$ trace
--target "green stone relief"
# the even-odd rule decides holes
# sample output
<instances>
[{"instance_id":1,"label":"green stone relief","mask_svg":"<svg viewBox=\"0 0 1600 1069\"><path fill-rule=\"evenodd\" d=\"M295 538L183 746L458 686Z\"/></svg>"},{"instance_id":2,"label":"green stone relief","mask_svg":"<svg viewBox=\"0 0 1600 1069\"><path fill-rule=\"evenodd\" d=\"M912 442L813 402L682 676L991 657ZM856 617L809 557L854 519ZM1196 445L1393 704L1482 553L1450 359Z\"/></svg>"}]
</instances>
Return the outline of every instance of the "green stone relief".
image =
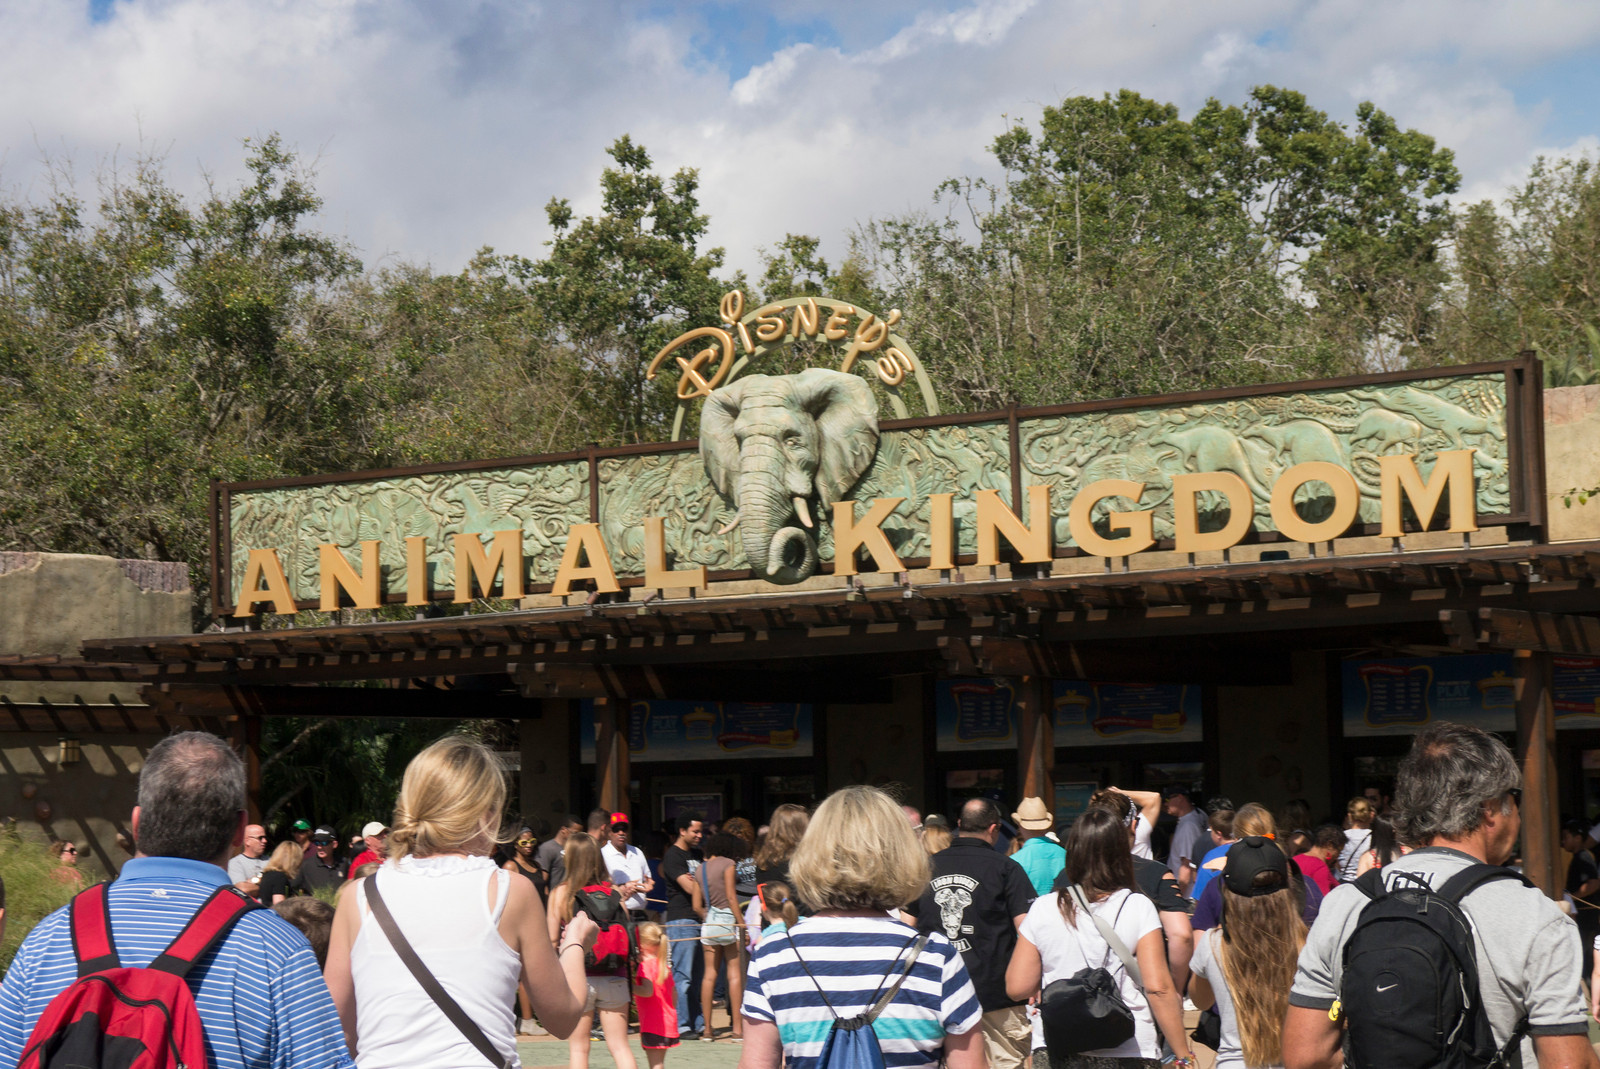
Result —
<instances>
[{"instance_id":1,"label":"green stone relief","mask_svg":"<svg viewBox=\"0 0 1600 1069\"><path fill-rule=\"evenodd\" d=\"M239 590L249 549L277 548L294 596L304 601L319 598L318 546L327 543L339 544L353 564L359 566L359 541L379 540L387 592L404 593L406 586L406 537L427 537L433 589L452 589L454 582L453 534L523 529L524 560L531 583L550 582L559 565L570 525L589 521L588 463L567 461L540 465L234 493L231 498L232 590Z\"/></svg>"},{"instance_id":2,"label":"green stone relief","mask_svg":"<svg viewBox=\"0 0 1600 1069\"><path fill-rule=\"evenodd\" d=\"M668 565L678 568L700 563L712 571L748 568L738 530L720 535L716 532L734 518L734 508L710 487L700 452L686 452L601 459L599 464L601 529L618 575L643 575L645 517L664 516ZM955 492L959 552L976 552L971 516L977 489L995 488L1009 504L1010 488L1007 428L1004 422L881 432L873 462L850 493L861 511L875 497L902 497L907 499L883 527L900 556L910 559L929 556L930 493ZM818 557L833 560L831 515L818 517Z\"/></svg>"},{"instance_id":3,"label":"green stone relief","mask_svg":"<svg viewBox=\"0 0 1600 1069\"><path fill-rule=\"evenodd\" d=\"M1051 485L1056 546L1072 545L1065 516L1072 497L1084 486L1101 479L1132 479L1148 487L1137 507L1153 510L1156 538L1173 536L1171 476L1187 472L1231 471L1244 480L1254 494L1257 530L1273 530L1269 509L1271 486L1290 466L1307 461L1328 461L1352 471L1362 492L1359 520L1370 524L1379 521L1378 457L1388 454L1414 454L1426 479L1439 451L1473 448L1479 514L1506 514L1510 503L1504 377L1499 373L1417 381L1025 420L1018 426L1025 485ZM1314 521L1328 516L1333 504L1322 483L1309 483L1296 495L1302 517ZM1108 511L1135 508L1132 503L1113 498L1095 508L1098 527ZM1220 527L1227 509L1220 509L1203 527Z\"/></svg>"}]
</instances>

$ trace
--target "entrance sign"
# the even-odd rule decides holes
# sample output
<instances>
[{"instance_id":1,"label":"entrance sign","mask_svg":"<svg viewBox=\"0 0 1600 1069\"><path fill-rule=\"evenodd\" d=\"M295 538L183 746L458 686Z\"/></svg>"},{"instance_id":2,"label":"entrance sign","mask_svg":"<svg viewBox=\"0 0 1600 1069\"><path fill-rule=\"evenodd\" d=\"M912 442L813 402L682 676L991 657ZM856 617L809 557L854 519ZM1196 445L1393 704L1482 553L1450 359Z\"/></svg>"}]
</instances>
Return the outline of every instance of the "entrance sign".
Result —
<instances>
[{"instance_id":1,"label":"entrance sign","mask_svg":"<svg viewBox=\"0 0 1600 1069\"><path fill-rule=\"evenodd\" d=\"M858 374L866 349L849 372L816 368L791 376L737 375L762 346L827 333L832 306L818 297L745 314L754 348L727 368L683 355L710 392L691 396L728 424L733 450L720 451L717 421L704 417L702 441L438 467L216 486L217 584L225 610L239 615L380 601L411 604L644 587L682 592L724 580L801 581L813 575L1034 562L1081 553L1138 561L1148 551L1215 552L1256 537L1325 542L1348 533L1396 536L1421 526L1466 533L1482 525L1541 522L1542 494L1526 365L1508 364L1008 412L879 422L872 411L871 377ZM752 434L792 441L804 462L782 471L769 516L756 515L742 489ZM784 332L758 322L757 312L782 319ZM879 346L908 353L889 331Z\"/></svg>"},{"instance_id":2,"label":"entrance sign","mask_svg":"<svg viewBox=\"0 0 1600 1069\"><path fill-rule=\"evenodd\" d=\"M631 762L711 760L740 757L810 757L813 753L813 708L810 704L641 700L630 703L627 742ZM583 700L579 710L580 763L593 764L596 759L596 727L593 700Z\"/></svg>"},{"instance_id":3,"label":"entrance sign","mask_svg":"<svg viewBox=\"0 0 1600 1069\"><path fill-rule=\"evenodd\" d=\"M1201 689L1198 685L1102 683L1057 680L1054 684L1055 745L1059 747L1165 742L1199 742L1203 740Z\"/></svg>"}]
</instances>

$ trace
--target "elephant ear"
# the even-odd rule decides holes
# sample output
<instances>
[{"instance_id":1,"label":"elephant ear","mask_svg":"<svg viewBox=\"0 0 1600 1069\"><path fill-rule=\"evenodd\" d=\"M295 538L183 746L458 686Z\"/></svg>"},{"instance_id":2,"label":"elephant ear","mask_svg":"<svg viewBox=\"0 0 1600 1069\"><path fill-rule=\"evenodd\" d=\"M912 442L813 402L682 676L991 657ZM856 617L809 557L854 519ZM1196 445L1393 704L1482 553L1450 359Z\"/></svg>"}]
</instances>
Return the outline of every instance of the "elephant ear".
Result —
<instances>
[{"instance_id":1,"label":"elephant ear","mask_svg":"<svg viewBox=\"0 0 1600 1069\"><path fill-rule=\"evenodd\" d=\"M707 398L702 410L699 444L706 472L716 490L731 501L734 497L734 480L739 468L739 444L734 432L734 424L742 407L744 390L753 377L739 380L712 392Z\"/></svg>"},{"instance_id":2,"label":"elephant ear","mask_svg":"<svg viewBox=\"0 0 1600 1069\"><path fill-rule=\"evenodd\" d=\"M820 442L819 465L815 480L818 497L825 509L846 495L873 461L878 441L877 404L869 385L859 376L827 369L812 368L794 376L796 397L800 406L816 419Z\"/></svg>"}]
</instances>

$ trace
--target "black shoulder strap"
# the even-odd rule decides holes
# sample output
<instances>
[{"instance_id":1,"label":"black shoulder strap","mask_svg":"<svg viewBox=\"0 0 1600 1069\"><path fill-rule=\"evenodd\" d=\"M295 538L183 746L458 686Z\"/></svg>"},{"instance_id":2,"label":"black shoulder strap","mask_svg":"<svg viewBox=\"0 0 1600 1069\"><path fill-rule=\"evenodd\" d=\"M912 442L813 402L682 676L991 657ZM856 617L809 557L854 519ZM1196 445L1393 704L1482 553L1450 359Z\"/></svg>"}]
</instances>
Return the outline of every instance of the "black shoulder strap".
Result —
<instances>
[{"instance_id":1,"label":"black shoulder strap","mask_svg":"<svg viewBox=\"0 0 1600 1069\"><path fill-rule=\"evenodd\" d=\"M1466 896L1484 884L1503 879L1514 879L1528 887L1534 887L1522 874L1501 866L1479 863L1470 866L1454 875L1437 890L1436 894L1450 903L1459 905Z\"/></svg>"},{"instance_id":2,"label":"black shoulder strap","mask_svg":"<svg viewBox=\"0 0 1600 1069\"><path fill-rule=\"evenodd\" d=\"M1351 883L1354 886L1370 899L1376 900L1386 894L1382 879L1381 869L1374 868L1369 870Z\"/></svg>"},{"instance_id":3,"label":"black shoulder strap","mask_svg":"<svg viewBox=\"0 0 1600 1069\"><path fill-rule=\"evenodd\" d=\"M871 1024L895 997L929 940L930 934L914 935L901 947L888 972L880 980L871 997L868 1008L860 1017L866 1023ZM801 956L787 928L784 934L796 959L811 980L823 1002L837 1022L843 1021L825 991ZM911 955L888 992L883 992L884 985L895 972L907 949L911 949Z\"/></svg>"},{"instance_id":4,"label":"black shoulder strap","mask_svg":"<svg viewBox=\"0 0 1600 1069\"><path fill-rule=\"evenodd\" d=\"M481 1029L448 993L431 973L401 932L377 888L377 873L365 880L365 896L373 914L399 957L429 996L457 1029L492 1065L509 1069L517 1063L503 1057Z\"/></svg>"},{"instance_id":5,"label":"black shoulder strap","mask_svg":"<svg viewBox=\"0 0 1600 1069\"><path fill-rule=\"evenodd\" d=\"M170 945L151 962L150 968L183 978L195 964L224 939L240 918L250 911L262 908L258 902L231 886L218 888L204 903Z\"/></svg>"}]
</instances>

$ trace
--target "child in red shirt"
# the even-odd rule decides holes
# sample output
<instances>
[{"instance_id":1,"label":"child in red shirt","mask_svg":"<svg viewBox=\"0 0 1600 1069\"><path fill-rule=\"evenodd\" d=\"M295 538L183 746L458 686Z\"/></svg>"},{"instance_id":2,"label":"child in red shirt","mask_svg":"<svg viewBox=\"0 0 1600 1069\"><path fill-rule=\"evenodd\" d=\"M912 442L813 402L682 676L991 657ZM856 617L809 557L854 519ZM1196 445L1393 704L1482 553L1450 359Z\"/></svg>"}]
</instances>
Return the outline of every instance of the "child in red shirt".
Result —
<instances>
[{"instance_id":1,"label":"child in red shirt","mask_svg":"<svg viewBox=\"0 0 1600 1069\"><path fill-rule=\"evenodd\" d=\"M634 988L635 999L640 1027L641 1046L646 1053L649 1069L662 1069L667 1050L679 1045L675 989L671 970L669 942L663 926L645 922L637 927L640 957Z\"/></svg>"}]
</instances>

